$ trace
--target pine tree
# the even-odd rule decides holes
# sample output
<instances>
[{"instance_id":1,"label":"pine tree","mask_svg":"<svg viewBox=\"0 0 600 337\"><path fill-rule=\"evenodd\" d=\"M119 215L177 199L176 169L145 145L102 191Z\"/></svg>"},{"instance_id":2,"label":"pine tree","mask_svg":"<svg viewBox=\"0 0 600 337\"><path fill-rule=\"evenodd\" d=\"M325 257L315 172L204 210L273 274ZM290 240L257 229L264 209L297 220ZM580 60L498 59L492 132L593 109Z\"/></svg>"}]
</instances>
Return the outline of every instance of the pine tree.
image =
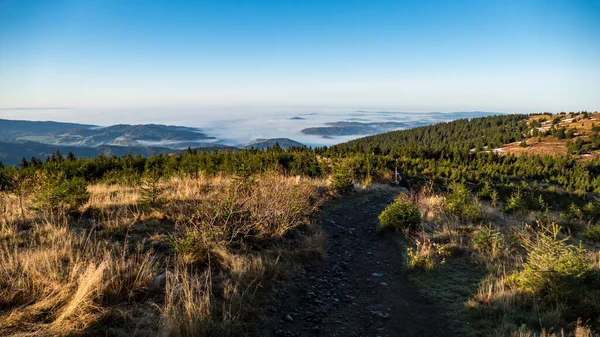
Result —
<instances>
[{"instance_id":1,"label":"pine tree","mask_svg":"<svg viewBox=\"0 0 600 337\"><path fill-rule=\"evenodd\" d=\"M161 177L159 173L155 170L147 171L142 180L142 184L140 188L140 204L142 207L151 209L160 208L164 202L163 198L161 196L165 189L161 185Z\"/></svg>"}]
</instances>

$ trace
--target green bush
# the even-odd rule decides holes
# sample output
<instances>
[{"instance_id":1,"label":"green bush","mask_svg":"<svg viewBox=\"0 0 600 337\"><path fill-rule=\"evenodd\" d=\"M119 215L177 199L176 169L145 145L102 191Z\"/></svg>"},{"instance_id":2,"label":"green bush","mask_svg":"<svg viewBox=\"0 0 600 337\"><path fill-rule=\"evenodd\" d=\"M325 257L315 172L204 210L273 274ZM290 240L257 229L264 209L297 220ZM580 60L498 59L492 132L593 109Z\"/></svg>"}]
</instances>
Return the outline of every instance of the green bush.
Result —
<instances>
[{"instance_id":1,"label":"green bush","mask_svg":"<svg viewBox=\"0 0 600 337\"><path fill-rule=\"evenodd\" d=\"M524 204L523 197L520 190L518 189L512 193L509 199L508 199L504 208L504 211L509 213L514 212L521 209L524 209L525 205Z\"/></svg>"},{"instance_id":2,"label":"green bush","mask_svg":"<svg viewBox=\"0 0 600 337\"><path fill-rule=\"evenodd\" d=\"M490 199L491 197L492 192L493 188L491 183L489 181L485 181L482 186L477 195L481 198L484 199Z\"/></svg>"},{"instance_id":3,"label":"green bush","mask_svg":"<svg viewBox=\"0 0 600 337\"><path fill-rule=\"evenodd\" d=\"M335 168L332 178L332 184L331 186L334 191L341 194L350 192L353 188L353 181L351 171L348 167L342 165Z\"/></svg>"},{"instance_id":4,"label":"green bush","mask_svg":"<svg viewBox=\"0 0 600 337\"><path fill-rule=\"evenodd\" d=\"M420 223L421 219L420 213L418 208L409 198L404 195L401 195L391 204L387 206L385 210L379 215L379 220L380 224L379 229L384 230L388 229L393 230L401 230L414 228L418 224Z\"/></svg>"},{"instance_id":5,"label":"green bush","mask_svg":"<svg viewBox=\"0 0 600 337\"><path fill-rule=\"evenodd\" d=\"M519 276L519 283L523 291L539 298L546 302L555 303L563 302L572 297L574 292L581 291L584 278L593 267L588 260L584 249L568 243L568 238L558 239L562 227L556 224L550 224L541 228L541 232L535 234L533 238L526 240L524 244L528 257L523 269Z\"/></svg>"},{"instance_id":6,"label":"green bush","mask_svg":"<svg viewBox=\"0 0 600 337\"><path fill-rule=\"evenodd\" d=\"M481 218L481 209L477 199L472 197L471 193L465 185L458 183L453 183L450 187L450 192L446 197L446 206L450 214L455 216L464 221L474 221Z\"/></svg>"},{"instance_id":7,"label":"green bush","mask_svg":"<svg viewBox=\"0 0 600 337\"><path fill-rule=\"evenodd\" d=\"M592 225L594 226L589 226L586 230L584 234L585 237L590 240L596 242L600 242L600 225Z\"/></svg>"},{"instance_id":8,"label":"green bush","mask_svg":"<svg viewBox=\"0 0 600 337\"><path fill-rule=\"evenodd\" d=\"M89 194L87 190L87 184L83 178L77 177L66 179L63 172L55 173L50 173L41 171L38 174L37 179L42 182L36 194L35 201L35 207L39 210L74 209L86 202L89 198Z\"/></svg>"},{"instance_id":9,"label":"green bush","mask_svg":"<svg viewBox=\"0 0 600 337\"><path fill-rule=\"evenodd\" d=\"M473 238L473 246L481 253L487 256L492 257L497 257L501 255L504 248L504 237L501 232L496 230L490 226L481 226Z\"/></svg>"},{"instance_id":10,"label":"green bush","mask_svg":"<svg viewBox=\"0 0 600 337\"><path fill-rule=\"evenodd\" d=\"M593 201L595 202L590 202L586 204L583 208L583 213L584 217L588 220L599 220L600 218L600 202L598 202L598 200Z\"/></svg>"},{"instance_id":11,"label":"green bush","mask_svg":"<svg viewBox=\"0 0 600 337\"><path fill-rule=\"evenodd\" d=\"M164 203L162 196L164 189L161 184L162 177L155 171L148 171L144 176L142 180L142 184L140 187L140 199L139 204L142 208L147 210L156 209L160 208Z\"/></svg>"},{"instance_id":12,"label":"green bush","mask_svg":"<svg viewBox=\"0 0 600 337\"><path fill-rule=\"evenodd\" d=\"M577 223L581 221L583 217L583 213L579 207L573 203L571 203L566 211L559 214L559 222L562 226L570 228L574 227Z\"/></svg>"}]
</instances>

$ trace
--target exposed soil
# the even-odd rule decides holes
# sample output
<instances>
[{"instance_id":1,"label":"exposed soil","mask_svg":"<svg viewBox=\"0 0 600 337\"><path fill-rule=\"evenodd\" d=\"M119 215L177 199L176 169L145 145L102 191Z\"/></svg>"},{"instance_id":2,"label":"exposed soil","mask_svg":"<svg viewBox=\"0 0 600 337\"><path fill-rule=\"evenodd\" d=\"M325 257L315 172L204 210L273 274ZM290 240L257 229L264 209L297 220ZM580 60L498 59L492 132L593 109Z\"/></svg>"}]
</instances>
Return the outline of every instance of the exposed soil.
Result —
<instances>
[{"instance_id":1,"label":"exposed soil","mask_svg":"<svg viewBox=\"0 0 600 337\"><path fill-rule=\"evenodd\" d=\"M268 321L261 336L454 336L447 321L434 301L423 294L404 274L401 248L397 240L391 235L384 235L376 231L378 214L393 200L394 195L389 192L377 191L366 194L357 194L330 202L324 209L319 221L327 236L328 243L326 259L307 268L305 273L294 280L284 290L277 294L275 303L267 309Z\"/></svg>"}]
</instances>

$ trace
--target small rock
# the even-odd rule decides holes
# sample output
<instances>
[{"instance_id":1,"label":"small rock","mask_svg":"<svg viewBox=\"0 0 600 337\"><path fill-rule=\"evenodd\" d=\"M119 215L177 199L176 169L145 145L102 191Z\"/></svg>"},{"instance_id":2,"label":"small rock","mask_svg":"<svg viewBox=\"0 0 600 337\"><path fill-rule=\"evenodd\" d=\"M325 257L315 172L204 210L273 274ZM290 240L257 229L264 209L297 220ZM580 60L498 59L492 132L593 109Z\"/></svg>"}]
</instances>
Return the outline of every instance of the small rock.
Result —
<instances>
[{"instance_id":1,"label":"small rock","mask_svg":"<svg viewBox=\"0 0 600 337\"><path fill-rule=\"evenodd\" d=\"M383 318L387 318L391 316L390 315L386 313L379 311L371 311L372 314L379 317Z\"/></svg>"},{"instance_id":2,"label":"small rock","mask_svg":"<svg viewBox=\"0 0 600 337\"><path fill-rule=\"evenodd\" d=\"M152 285L154 289L160 289L165 287L167 276L167 272L166 272L156 276L153 280Z\"/></svg>"},{"instance_id":3,"label":"small rock","mask_svg":"<svg viewBox=\"0 0 600 337\"><path fill-rule=\"evenodd\" d=\"M292 322L294 320L290 314L288 314L285 318L287 321Z\"/></svg>"},{"instance_id":4,"label":"small rock","mask_svg":"<svg viewBox=\"0 0 600 337\"><path fill-rule=\"evenodd\" d=\"M375 272L371 274L371 276L376 277L381 277L385 275L383 273Z\"/></svg>"},{"instance_id":5,"label":"small rock","mask_svg":"<svg viewBox=\"0 0 600 337\"><path fill-rule=\"evenodd\" d=\"M378 285L383 286L387 286L389 285L385 282L382 282Z\"/></svg>"}]
</instances>

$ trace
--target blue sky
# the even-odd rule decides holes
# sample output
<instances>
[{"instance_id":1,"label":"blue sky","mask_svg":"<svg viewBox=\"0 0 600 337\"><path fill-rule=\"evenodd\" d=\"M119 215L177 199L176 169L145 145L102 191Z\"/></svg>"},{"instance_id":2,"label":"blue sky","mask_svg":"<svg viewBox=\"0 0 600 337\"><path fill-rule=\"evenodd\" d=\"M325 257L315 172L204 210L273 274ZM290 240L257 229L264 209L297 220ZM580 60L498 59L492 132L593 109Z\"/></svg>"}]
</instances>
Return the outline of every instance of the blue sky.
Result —
<instances>
[{"instance_id":1,"label":"blue sky","mask_svg":"<svg viewBox=\"0 0 600 337\"><path fill-rule=\"evenodd\" d=\"M453 1L336 1L236 1L36 0L0 0L0 108L28 107L127 108L233 106L264 106L390 108L413 111L441 111L474 110L519 112L587 110L600 110L600 1L557 0Z\"/></svg>"}]
</instances>

